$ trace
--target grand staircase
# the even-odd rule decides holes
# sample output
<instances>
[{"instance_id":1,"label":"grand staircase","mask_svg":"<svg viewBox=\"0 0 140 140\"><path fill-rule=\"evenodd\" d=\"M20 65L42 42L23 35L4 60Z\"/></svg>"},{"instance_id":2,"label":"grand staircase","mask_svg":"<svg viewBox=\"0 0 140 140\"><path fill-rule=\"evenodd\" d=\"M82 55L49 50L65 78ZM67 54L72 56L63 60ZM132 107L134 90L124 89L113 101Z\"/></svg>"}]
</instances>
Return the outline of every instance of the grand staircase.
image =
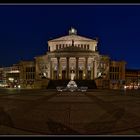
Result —
<instances>
[{"instance_id":1,"label":"grand staircase","mask_svg":"<svg viewBox=\"0 0 140 140\"><path fill-rule=\"evenodd\" d=\"M57 86L61 86L66 87L68 83L70 80L50 80L48 84L47 89L56 89ZM85 86L89 87L87 88L90 89L96 89L97 88L96 84L94 80L74 80L76 83L78 87Z\"/></svg>"}]
</instances>

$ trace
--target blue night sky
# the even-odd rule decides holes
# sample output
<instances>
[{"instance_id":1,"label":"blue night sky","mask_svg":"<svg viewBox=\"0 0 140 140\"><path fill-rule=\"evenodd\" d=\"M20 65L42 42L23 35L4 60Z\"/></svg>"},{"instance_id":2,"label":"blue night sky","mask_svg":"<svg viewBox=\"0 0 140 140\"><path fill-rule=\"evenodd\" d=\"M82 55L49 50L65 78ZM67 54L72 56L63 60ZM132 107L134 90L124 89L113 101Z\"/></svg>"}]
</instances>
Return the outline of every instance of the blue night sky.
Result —
<instances>
[{"instance_id":1,"label":"blue night sky","mask_svg":"<svg viewBox=\"0 0 140 140\"><path fill-rule=\"evenodd\" d=\"M101 54L109 55L112 60L125 60L127 63L127 68L140 68L140 5L100 5L91 4L87 5L82 4L76 5L60 5L55 4L49 5L43 4L41 5L0 5L0 66L9 66L13 64L18 63L21 59L26 60L30 60L34 57L40 55L45 54L47 47L47 41L51 39L59 37L68 34L68 30L72 27L76 28L79 35L91 38L99 37L98 48Z\"/></svg>"}]
</instances>

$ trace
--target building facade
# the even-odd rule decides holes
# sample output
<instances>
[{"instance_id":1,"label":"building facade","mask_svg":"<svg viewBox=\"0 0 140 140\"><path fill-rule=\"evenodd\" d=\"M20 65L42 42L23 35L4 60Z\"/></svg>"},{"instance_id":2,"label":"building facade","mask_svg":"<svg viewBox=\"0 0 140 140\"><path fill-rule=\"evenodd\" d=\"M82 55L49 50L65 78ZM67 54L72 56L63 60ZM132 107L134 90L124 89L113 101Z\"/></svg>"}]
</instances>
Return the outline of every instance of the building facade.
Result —
<instances>
[{"instance_id":1,"label":"building facade","mask_svg":"<svg viewBox=\"0 0 140 140\"><path fill-rule=\"evenodd\" d=\"M140 70L136 69L126 69L125 78L125 82L126 80L125 84L125 88L128 89L139 89L140 87Z\"/></svg>"},{"instance_id":2,"label":"building facade","mask_svg":"<svg viewBox=\"0 0 140 140\"><path fill-rule=\"evenodd\" d=\"M69 30L69 35L58 38L51 40L48 41L48 51L46 55L40 56L35 57L36 65L36 78L39 79L41 75L47 78L52 79L70 79L70 75L72 72L75 73L75 79L80 79L82 80L87 79L92 80L98 77L102 74L106 74L106 77L108 77L109 63L110 59L108 56L100 55L97 48L98 41L96 40L77 35L77 31L76 30L72 28L73 29Z\"/></svg>"},{"instance_id":3,"label":"building facade","mask_svg":"<svg viewBox=\"0 0 140 140\"><path fill-rule=\"evenodd\" d=\"M35 78L35 61L20 61L19 65L20 67L20 83L22 88L34 88Z\"/></svg>"},{"instance_id":4,"label":"building facade","mask_svg":"<svg viewBox=\"0 0 140 140\"><path fill-rule=\"evenodd\" d=\"M78 80L96 80L97 85L98 87L107 88L120 88L121 81L125 80L125 64L127 64L123 61L111 61L110 57L106 55L101 55L98 50L98 40L85 37L78 35L76 30L73 28L71 28L68 35L64 36L54 39L48 41L48 50L46 54L44 55L35 57L36 81L37 80L38 80L42 78L42 77L47 78L53 80L57 80L57 79L61 80L70 79L71 72L75 73L75 79ZM120 83L115 87L113 84L115 80ZM111 70L112 68L116 70L116 66L118 71L113 71Z\"/></svg>"},{"instance_id":5,"label":"building facade","mask_svg":"<svg viewBox=\"0 0 140 140\"><path fill-rule=\"evenodd\" d=\"M12 88L17 87L20 85L20 66L18 64L14 64L10 67L6 67L0 68L0 87L8 87Z\"/></svg>"},{"instance_id":6,"label":"building facade","mask_svg":"<svg viewBox=\"0 0 140 140\"><path fill-rule=\"evenodd\" d=\"M126 80L125 79L125 62L123 61L112 61L110 57L109 56L100 54L98 50L98 41L97 39L93 39L78 35L76 29L72 28L68 31L68 35L56 38L48 41L48 49L46 53L46 54L39 56L34 57L34 61L21 61L19 62L20 70L20 81L21 87L26 88L28 87L33 88L38 87L38 85L42 85L42 80L44 85L45 81L46 78L46 84L48 80L69 80L71 76L71 72L75 74L74 80L95 80L97 85L97 87L104 88L120 88L120 81ZM117 82L117 86L113 86L116 84Z\"/></svg>"},{"instance_id":7,"label":"building facade","mask_svg":"<svg viewBox=\"0 0 140 140\"><path fill-rule=\"evenodd\" d=\"M110 68L109 72L110 78L109 76L110 82L110 88L113 89L122 89L124 87L125 83L125 68L126 62L124 61L111 61L110 64Z\"/></svg>"}]
</instances>

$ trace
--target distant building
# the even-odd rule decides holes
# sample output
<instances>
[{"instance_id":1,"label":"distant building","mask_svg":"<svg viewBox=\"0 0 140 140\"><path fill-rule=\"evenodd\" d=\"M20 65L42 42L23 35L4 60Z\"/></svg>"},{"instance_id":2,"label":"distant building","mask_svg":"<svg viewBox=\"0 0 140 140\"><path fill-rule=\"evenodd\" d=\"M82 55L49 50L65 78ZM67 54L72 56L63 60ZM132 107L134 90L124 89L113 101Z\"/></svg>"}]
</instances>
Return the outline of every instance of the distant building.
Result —
<instances>
[{"instance_id":1,"label":"distant building","mask_svg":"<svg viewBox=\"0 0 140 140\"><path fill-rule=\"evenodd\" d=\"M111 61L110 64L110 68L109 72L110 78L109 76L110 82L110 88L113 89L119 89L124 87L125 83L125 68L126 62L124 61Z\"/></svg>"},{"instance_id":2,"label":"distant building","mask_svg":"<svg viewBox=\"0 0 140 140\"><path fill-rule=\"evenodd\" d=\"M10 67L6 67L0 68L0 86L5 87L12 87L10 88L17 87L19 84L20 86L20 72L19 65L17 64L12 64L14 65Z\"/></svg>"},{"instance_id":3,"label":"distant building","mask_svg":"<svg viewBox=\"0 0 140 140\"><path fill-rule=\"evenodd\" d=\"M35 71L36 73L35 68L35 61L20 61L19 65L20 67L20 83L23 89L24 88L34 88L35 76Z\"/></svg>"},{"instance_id":4,"label":"distant building","mask_svg":"<svg viewBox=\"0 0 140 140\"><path fill-rule=\"evenodd\" d=\"M136 89L140 88L140 70L136 69L126 69L125 78L126 83L125 84L127 89Z\"/></svg>"}]
</instances>

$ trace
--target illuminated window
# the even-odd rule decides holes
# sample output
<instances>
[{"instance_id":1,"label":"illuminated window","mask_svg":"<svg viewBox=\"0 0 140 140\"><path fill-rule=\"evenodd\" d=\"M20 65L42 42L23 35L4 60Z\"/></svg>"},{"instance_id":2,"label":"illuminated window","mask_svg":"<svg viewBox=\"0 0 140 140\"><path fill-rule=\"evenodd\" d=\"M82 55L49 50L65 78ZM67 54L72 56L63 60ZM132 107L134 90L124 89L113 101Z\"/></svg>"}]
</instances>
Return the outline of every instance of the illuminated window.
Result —
<instances>
[{"instance_id":1,"label":"illuminated window","mask_svg":"<svg viewBox=\"0 0 140 140\"><path fill-rule=\"evenodd\" d=\"M115 70L114 66L113 68L112 66L112 72L116 71ZM113 77L114 77L114 76L113 75Z\"/></svg>"}]
</instances>

